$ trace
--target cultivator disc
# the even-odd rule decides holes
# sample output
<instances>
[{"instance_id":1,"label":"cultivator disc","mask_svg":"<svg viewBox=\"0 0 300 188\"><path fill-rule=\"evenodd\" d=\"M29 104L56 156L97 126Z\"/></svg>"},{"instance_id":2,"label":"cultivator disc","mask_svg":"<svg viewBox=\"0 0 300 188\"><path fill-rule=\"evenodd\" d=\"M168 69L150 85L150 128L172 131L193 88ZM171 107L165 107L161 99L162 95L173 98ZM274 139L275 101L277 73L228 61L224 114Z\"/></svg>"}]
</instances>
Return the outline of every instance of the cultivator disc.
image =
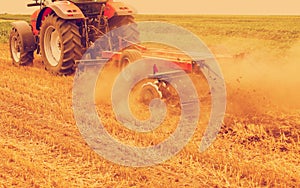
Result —
<instances>
[{"instance_id":1,"label":"cultivator disc","mask_svg":"<svg viewBox=\"0 0 300 188\"><path fill-rule=\"evenodd\" d=\"M140 102L144 103L145 104L149 104L151 101L152 100L156 98L162 99L163 96L162 91L159 90L159 87L156 82L159 82L157 81L153 82L148 82L142 85L142 87L140 93Z\"/></svg>"}]
</instances>

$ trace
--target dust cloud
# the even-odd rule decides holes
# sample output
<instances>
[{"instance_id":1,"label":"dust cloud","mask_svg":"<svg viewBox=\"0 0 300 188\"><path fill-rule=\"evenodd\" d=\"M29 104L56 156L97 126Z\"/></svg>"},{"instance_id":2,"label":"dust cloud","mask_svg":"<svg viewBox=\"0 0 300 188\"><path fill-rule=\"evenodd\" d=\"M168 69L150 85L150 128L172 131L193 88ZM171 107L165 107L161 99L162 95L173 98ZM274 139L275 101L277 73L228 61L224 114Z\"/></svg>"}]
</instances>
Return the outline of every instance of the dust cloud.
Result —
<instances>
[{"instance_id":1,"label":"dust cloud","mask_svg":"<svg viewBox=\"0 0 300 188\"><path fill-rule=\"evenodd\" d=\"M300 41L284 51L276 48L269 50L260 46L256 48L252 48L253 50L238 56L234 56L228 60L219 60L225 79L227 90L227 112L235 114L245 115L246 114L259 114L277 110L281 112L287 111L300 110L300 102L299 98L300 94L300 77L298 73L300 70ZM121 72L110 62L103 70L98 79L95 92L95 100L96 104L111 104L111 90L116 77Z\"/></svg>"},{"instance_id":2,"label":"dust cloud","mask_svg":"<svg viewBox=\"0 0 300 188\"><path fill-rule=\"evenodd\" d=\"M108 62L107 64L100 73L97 80L95 90L95 103L98 104L111 104L111 94L114 82L120 72L117 67L112 63L114 62Z\"/></svg>"},{"instance_id":3,"label":"dust cloud","mask_svg":"<svg viewBox=\"0 0 300 188\"><path fill-rule=\"evenodd\" d=\"M300 94L300 79L299 75L300 65L300 41L284 52L280 51L273 53L267 53L263 50L257 49L247 53L242 56L235 57L229 62L222 64L222 59L220 62L227 85L228 105L228 111L239 114L249 114L266 113L278 109L278 111L288 111L297 109L300 109L300 102L299 98Z\"/></svg>"}]
</instances>

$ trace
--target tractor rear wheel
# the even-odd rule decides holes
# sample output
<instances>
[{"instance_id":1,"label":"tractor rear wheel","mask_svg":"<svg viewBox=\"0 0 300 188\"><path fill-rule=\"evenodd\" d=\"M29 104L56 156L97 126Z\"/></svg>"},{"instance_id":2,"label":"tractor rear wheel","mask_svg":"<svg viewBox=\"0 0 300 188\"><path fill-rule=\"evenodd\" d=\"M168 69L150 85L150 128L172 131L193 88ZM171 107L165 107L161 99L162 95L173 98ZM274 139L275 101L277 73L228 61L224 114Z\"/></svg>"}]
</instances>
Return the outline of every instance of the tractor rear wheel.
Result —
<instances>
[{"instance_id":1,"label":"tractor rear wheel","mask_svg":"<svg viewBox=\"0 0 300 188\"><path fill-rule=\"evenodd\" d=\"M12 60L12 63L15 65L27 65L33 62L33 51L26 52L22 47L23 40L22 42L21 40L20 33L18 32L16 28L13 28L10 34L9 43L10 41L10 52Z\"/></svg>"},{"instance_id":2,"label":"tractor rear wheel","mask_svg":"<svg viewBox=\"0 0 300 188\"><path fill-rule=\"evenodd\" d=\"M70 20L64 20L53 14L46 17L42 24L40 32L40 45L42 58L45 65L46 70L54 74L63 75L67 75L73 73L74 71L75 60L78 60L82 58L82 53L81 36L79 32L79 28L74 21Z\"/></svg>"},{"instance_id":3,"label":"tractor rear wheel","mask_svg":"<svg viewBox=\"0 0 300 188\"><path fill-rule=\"evenodd\" d=\"M108 22L109 26L109 30L111 31L112 35L112 39L111 39L113 50L119 51L130 46L133 43L138 43L140 42L139 35L138 27L134 20L134 16L128 15L130 16L115 16L111 18ZM119 41L119 39L122 39L122 42Z\"/></svg>"}]
</instances>

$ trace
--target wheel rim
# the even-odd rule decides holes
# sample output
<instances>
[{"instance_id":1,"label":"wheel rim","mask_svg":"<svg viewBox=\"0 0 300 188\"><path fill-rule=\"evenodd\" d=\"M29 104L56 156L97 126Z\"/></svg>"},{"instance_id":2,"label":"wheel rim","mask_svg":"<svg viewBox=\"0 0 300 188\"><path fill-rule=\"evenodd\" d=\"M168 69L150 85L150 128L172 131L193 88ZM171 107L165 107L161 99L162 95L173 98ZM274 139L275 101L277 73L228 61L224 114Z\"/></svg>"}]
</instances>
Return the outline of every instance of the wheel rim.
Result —
<instances>
[{"instance_id":1,"label":"wheel rim","mask_svg":"<svg viewBox=\"0 0 300 188\"><path fill-rule=\"evenodd\" d=\"M20 41L18 36L13 36L11 39L11 50L13 58L15 62L19 62L21 57Z\"/></svg>"},{"instance_id":2,"label":"wheel rim","mask_svg":"<svg viewBox=\"0 0 300 188\"><path fill-rule=\"evenodd\" d=\"M54 67L58 65L61 57L61 42L58 31L52 26L51 26L47 28L44 35L45 35L44 40L44 47L45 55L50 65Z\"/></svg>"}]
</instances>

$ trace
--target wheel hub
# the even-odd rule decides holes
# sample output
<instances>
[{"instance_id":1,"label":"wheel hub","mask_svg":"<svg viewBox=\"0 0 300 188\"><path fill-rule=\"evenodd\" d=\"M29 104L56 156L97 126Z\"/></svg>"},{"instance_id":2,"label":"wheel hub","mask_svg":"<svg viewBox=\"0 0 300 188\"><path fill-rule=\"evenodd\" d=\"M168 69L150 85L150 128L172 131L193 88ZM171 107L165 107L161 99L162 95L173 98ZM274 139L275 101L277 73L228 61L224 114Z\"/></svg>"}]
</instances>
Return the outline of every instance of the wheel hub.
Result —
<instances>
[{"instance_id":1,"label":"wheel hub","mask_svg":"<svg viewBox=\"0 0 300 188\"><path fill-rule=\"evenodd\" d=\"M11 47L12 55L15 61L15 62L19 62L21 57L21 54L20 43L18 39L18 37L14 36L12 39L11 43Z\"/></svg>"},{"instance_id":2,"label":"wheel hub","mask_svg":"<svg viewBox=\"0 0 300 188\"><path fill-rule=\"evenodd\" d=\"M45 32L44 42L45 54L46 57L48 61L51 66L57 66L61 57L61 42L58 31L53 27L48 27Z\"/></svg>"}]
</instances>

